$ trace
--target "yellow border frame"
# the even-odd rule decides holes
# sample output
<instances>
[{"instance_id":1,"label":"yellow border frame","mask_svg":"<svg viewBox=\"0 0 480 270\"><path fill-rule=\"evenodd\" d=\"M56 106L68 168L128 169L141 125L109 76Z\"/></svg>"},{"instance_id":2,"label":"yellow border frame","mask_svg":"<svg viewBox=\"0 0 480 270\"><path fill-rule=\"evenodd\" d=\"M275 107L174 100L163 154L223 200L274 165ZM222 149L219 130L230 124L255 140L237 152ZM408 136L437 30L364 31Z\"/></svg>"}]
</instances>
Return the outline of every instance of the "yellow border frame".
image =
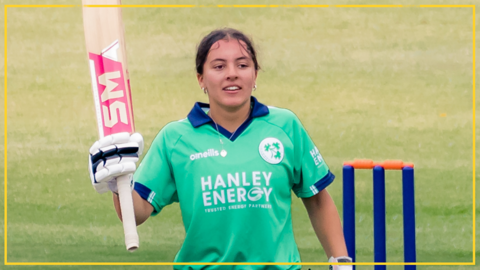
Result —
<instances>
[{"instance_id":1,"label":"yellow border frame","mask_svg":"<svg viewBox=\"0 0 480 270\"><path fill-rule=\"evenodd\" d=\"M7 8L43 8L47 7L54 8L60 8L81 7L81 5L5 5L4 10L4 116L4 193L4 265L11 265L93 265L143 265L147 266L154 265L341 265L346 263L315 263L311 262L295 263L193 263L175 263L171 262L159 263L133 263L123 262L119 263L111 262L88 262L84 263L72 262L71 263L65 262L8 262L7 259ZM435 263L424 262L408 263L362 263L356 262L350 264L357 265L414 265L445 266L450 265L454 266L467 265L475 265L476 218L475 215L476 208L475 173L475 75L475 5L332 5L332 7L341 8L396 8L409 7L432 8L472 8L473 16L472 22L473 28L472 34L473 40L472 44L473 54L473 71L472 75L473 79L473 118L472 122L473 130L473 151L472 155L473 169L473 251L473 258L472 262L460 263L451 262ZM165 8L192 8L197 7L202 8L207 7L230 8L276 8L280 7L287 8L323 8L330 7L330 5L89 5L89 7L116 7L131 8L144 7Z\"/></svg>"}]
</instances>

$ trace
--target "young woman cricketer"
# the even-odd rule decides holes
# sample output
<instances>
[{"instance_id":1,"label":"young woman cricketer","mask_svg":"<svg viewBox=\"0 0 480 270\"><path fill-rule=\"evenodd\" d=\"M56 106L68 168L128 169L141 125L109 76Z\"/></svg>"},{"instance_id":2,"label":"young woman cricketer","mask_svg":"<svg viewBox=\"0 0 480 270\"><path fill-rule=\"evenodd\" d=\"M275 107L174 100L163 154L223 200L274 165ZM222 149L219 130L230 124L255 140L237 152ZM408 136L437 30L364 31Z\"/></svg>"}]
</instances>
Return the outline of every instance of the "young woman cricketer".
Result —
<instances>
[{"instance_id":1,"label":"young woman cricketer","mask_svg":"<svg viewBox=\"0 0 480 270\"><path fill-rule=\"evenodd\" d=\"M265 106L252 96L257 87L256 83L259 67L254 47L248 37L234 29L227 28L214 31L204 37L198 47L196 59L197 79L200 87L208 96L209 104L197 102L186 119L167 124L156 137L138 169L134 165L137 160L126 159L123 163L117 152L112 154L126 169L121 173L108 173L108 163L100 161L100 165L90 166L93 186L107 185L112 190L115 208L120 219L121 215L115 177L134 172L133 200L137 226L160 212L163 206L179 201L186 233L184 242L173 262L300 262L300 256L293 235L291 216L291 191L301 198L306 208L314 230L330 262L351 262L347 252L339 216L335 205L326 188L335 179L319 152L296 116L289 110ZM203 265L177 266L173 269L301 269L299 265L242 265L232 266L219 265L207 266ZM143 138L138 133L131 135L113 135L118 150L122 148L122 143L136 144L135 152L140 155L143 148ZM112 146L96 142L90 150L90 156ZM353 269L348 265L334 265L331 269Z\"/></svg>"}]
</instances>

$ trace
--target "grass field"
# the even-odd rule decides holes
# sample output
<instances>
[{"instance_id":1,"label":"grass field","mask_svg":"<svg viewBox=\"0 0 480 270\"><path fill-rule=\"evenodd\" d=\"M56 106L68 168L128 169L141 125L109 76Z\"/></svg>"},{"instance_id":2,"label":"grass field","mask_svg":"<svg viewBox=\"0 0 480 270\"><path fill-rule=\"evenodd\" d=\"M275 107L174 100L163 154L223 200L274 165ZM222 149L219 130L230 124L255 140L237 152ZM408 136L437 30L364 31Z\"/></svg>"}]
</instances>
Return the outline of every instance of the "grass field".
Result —
<instances>
[{"instance_id":1,"label":"grass field","mask_svg":"<svg viewBox=\"0 0 480 270\"><path fill-rule=\"evenodd\" d=\"M471 262L473 257L472 188L473 163L472 158L472 104L477 102L472 100L472 8L324 8L131 8L123 10L136 128L145 138L147 148L157 133L166 123L186 117L195 101L208 101L196 82L194 64L195 48L201 38L213 29L226 26L240 29L252 37L257 47L261 66L255 96L268 105L289 108L298 115L337 178L329 188L340 212L342 208L342 162L356 158L368 158L376 160L399 159L416 163L417 258L419 262ZM178 204L167 207L157 216L138 228L142 248L133 254L125 252L122 227L113 209L110 195L98 195L91 187L87 169L87 150L97 138L96 123L84 42L81 8L8 8L8 122L7 139L8 161L8 262L171 262L185 236ZM373 262L372 176L370 172L362 171L357 174L357 261ZM401 178L399 173L387 172L387 247L389 262L403 261ZM314 233L301 200L295 199L292 205L295 236L304 262L323 262L327 259ZM82 1L0 1L3 4L78 4ZM411 1L344 1L345 4L422 4ZM127 266L60 266L66 269L127 269ZM418 269L475 269L475 266L419 266ZM2 266L1 269L53 269L53 266ZM128 1L123 4L180 4L173 1ZM475 1L431 1L427 4L469 4ZM171 269L170 266L128 266L128 269ZM480 262L480 235L477 229L476 258ZM182 4L211 4L215 1L182 1ZM480 217L480 195L476 196L477 225ZM0 241L4 240L3 214L0 218ZM293 1L276 1L267 4L301 4ZM326 266L306 266L305 269L327 269ZM0 164L2 172L6 169L2 155ZM222 4L237 4L241 1L223 1ZM478 173L474 176L479 194ZM1 214L4 205L2 184ZM335 4L316 0L316 4ZM373 269L372 265L356 269ZM403 269L400 265L388 269Z\"/></svg>"}]
</instances>

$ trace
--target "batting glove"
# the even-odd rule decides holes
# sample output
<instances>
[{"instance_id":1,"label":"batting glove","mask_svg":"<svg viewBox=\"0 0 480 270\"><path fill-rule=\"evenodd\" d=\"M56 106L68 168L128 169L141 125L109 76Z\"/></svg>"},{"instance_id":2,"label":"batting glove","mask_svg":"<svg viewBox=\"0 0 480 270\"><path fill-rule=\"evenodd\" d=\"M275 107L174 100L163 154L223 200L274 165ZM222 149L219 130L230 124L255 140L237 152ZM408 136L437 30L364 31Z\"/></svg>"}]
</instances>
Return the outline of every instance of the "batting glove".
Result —
<instances>
[{"instance_id":1,"label":"batting glove","mask_svg":"<svg viewBox=\"0 0 480 270\"><path fill-rule=\"evenodd\" d=\"M104 193L110 190L115 193L118 193L116 177L134 173L136 169L136 163L143 150L144 144L142 135L138 133L130 134L126 132L106 136L93 144L89 151L89 169L91 181L93 186L98 193Z\"/></svg>"},{"instance_id":2,"label":"batting glove","mask_svg":"<svg viewBox=\"0 0 480 270\"><path fill-rule=\"evenodd\" d=\"M348 263L352 262L352 258L346 256L342 256L340 257L335 257L337 258L332 257L331 256L328 262L341 263ZM330 265L329 268L331 270L351 270L353 269L352 265Z\"/></svg>"}]
</instances>

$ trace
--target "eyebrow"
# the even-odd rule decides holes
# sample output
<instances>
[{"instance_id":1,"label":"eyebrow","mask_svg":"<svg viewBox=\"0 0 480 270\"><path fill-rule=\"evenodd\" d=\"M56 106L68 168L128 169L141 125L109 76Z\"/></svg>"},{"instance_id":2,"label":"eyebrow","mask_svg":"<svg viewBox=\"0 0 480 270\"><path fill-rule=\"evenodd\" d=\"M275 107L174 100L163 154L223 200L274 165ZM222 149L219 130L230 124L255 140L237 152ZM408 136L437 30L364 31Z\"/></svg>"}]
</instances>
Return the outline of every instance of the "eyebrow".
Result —
<instances>
[{"instance_id":1,"label":"eyebrow","mask_svg":"<svg viewBox=\"0 0 480 270\"><path fill-rule=\"evenodd\" d=\"M250 58L245 56L241 56L243 57L236 58L235 61L242 60L247 60L252 58ZM217 61L221 61L226 62L226 60L225 59L217 58L215 60L214 58L211 62L210 60L210 63Z\"/></svg>"}]
</instances>

